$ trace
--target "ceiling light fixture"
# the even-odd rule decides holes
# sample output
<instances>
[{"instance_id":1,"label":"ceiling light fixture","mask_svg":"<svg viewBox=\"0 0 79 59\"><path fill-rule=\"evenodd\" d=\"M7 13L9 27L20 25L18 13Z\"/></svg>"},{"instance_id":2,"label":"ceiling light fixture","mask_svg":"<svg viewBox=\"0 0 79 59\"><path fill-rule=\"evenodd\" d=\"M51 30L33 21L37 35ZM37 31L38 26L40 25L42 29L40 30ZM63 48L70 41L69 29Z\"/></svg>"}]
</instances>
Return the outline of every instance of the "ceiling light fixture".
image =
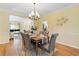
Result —
<instances>
[{"instance_id":1,"label":"ceiling light fixture","mask_svg":"<svg viewBox=\"0 0 79 59\"><path fill-rule=\"evenodd\" d=\"M29 15L29 18L33 20L37 20L40 19L40 15L39 14L35 9L35 7L36 3L32 3L34 4L34 11L33 9Z\"/></svg>"}]
</instances>

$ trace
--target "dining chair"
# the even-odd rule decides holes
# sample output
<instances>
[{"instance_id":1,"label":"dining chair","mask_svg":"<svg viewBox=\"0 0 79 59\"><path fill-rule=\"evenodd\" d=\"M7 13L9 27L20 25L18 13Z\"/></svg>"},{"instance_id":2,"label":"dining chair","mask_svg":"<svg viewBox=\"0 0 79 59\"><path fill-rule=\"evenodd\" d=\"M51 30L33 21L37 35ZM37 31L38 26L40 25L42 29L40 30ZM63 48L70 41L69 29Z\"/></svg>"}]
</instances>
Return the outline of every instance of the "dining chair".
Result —
<instances>
[{"instance_id":1,"label":"dining chair","mask_svg":"<svg viewBox=\"0 0 79 59\"><path fill-rule=\"evenodd\" d=\"M28 54L33 47L33 44L32 46L30 38L28 34L21 33L22 38L24 47L25 55Z\"/></svg>"},{"instance_id":2,"label":"dining chair","mask_svg":"<svg viewBox=\"0 0 79 59\"><path fill-rule=\"evenodd\" d=\"M31 50L33 46L32 47L31 40L28 34L25 34L26 38L25 39L25 45L27 49Z\"/></svg>"},{"instance_id":3,"label":"dining chair","mask_svg":"<svg viewBox=\"0 0 79 59\"><path fill-rule=\"evenodd\" d=\"M49 43L49 32L47 31L43 31L44 36L48 37L44 39L48 42L45 43Z\"/></svg>"},{"instance_id":4,"label":"dining chair","mask_svg":"<svg viewBox=\"0 0 79 59\"><path fill-rule=\"evenodd\" d=\"M53 56L55 51L55 43L56 43L56 39L58 35L58 33L52 33L49 43L50 43L41 47L43 49L43 51L45 51L44 53L47 52L47 55L52 53ZM43 53L42 54L43 54Z\"/></svg>"},{"instance_id":5,"label":"dining chair","mask_svg":"<svg viewBox=\"0 0 79 59\"><path fill-rule=\"evenodd\" d=\"M21 32L22 42L25 47L25 37L24 33Z\"/></svg>"}]
</instances>

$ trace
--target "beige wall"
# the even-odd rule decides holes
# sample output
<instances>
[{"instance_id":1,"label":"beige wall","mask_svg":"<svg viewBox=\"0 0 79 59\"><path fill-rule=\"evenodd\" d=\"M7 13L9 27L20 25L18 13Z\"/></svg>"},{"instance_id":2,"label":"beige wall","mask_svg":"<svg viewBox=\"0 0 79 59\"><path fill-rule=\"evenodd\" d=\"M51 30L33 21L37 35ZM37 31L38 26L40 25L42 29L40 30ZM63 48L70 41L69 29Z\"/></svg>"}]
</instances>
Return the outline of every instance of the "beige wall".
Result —
<instances>
[{"instance_id":1,"label":"beige wall","mask_svg":"<svg viewBox=\"0 0 79 59\"><path fill-rule=\"evenodd\" d=\"M9 41L10 36L9 35L9 16L12 15L23 17L25 17L22 13L16 12L16 13L6 10L4 10L0 9L0 44L8 43Z\"/></svg>"},{"instance_id":2,"label":"beige wall","mask_svg":"<svg viewBox=\"0 0 79 59\"><path fill-rule=\"evenodd\" d=\"M57 42L59 42L66 45L77 48L79 48L79 6L74 7L76 6L72 7L66 8L65 9L57 11L53 13L53 12L42 18L42 19L46 19L48 22L49 30L50 34L53 32L58 32L59 33L59 37L57 38ZM62 19L63 17L69 20L65 23L62 22L64 22ZM64 24L62 25L57 25L60 24L62 23ZM60 19L60 21L57 20Z\"/></svg>"},{"instance_id":3,"label":"beige wall","mask_svg":"<svg viewBox=\"0 0 79 59\"><path fill-rule=\"evenodd\" d=\"M8 19L8 15L9 17L8 13L4 12L5 11L0 11L0 44L1 44L9 42L9 33L8 24L9 26Z\"/></svg>"}]
</instances>

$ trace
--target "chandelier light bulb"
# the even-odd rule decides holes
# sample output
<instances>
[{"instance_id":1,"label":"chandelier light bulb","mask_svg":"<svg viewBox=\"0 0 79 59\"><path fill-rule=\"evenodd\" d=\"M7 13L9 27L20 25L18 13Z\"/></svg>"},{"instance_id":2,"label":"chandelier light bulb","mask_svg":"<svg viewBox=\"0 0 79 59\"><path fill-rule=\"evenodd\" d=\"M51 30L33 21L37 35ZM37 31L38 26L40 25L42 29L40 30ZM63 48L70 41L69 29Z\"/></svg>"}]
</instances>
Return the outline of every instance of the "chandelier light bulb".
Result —
<instances>
[{"instance_id":1,"label":"chandelier light bulb","mask_svg":"<svg viewBox=\"0 0 79 59\"><path fill-rule=\"evenodd\" d=\"M35 15L33 10L32 12L31 10L31 16L34 16Z\"/></svg>"},{"instance_id":2,"label":"chandelier light bulb","mask_svg":"<svg viewBox=\"0 0 79 59\"><path fill-rule=\"evenodd\" d=\"M31 17L31 14L29 14L29 17Z\"/></svg>"}]
</instances>

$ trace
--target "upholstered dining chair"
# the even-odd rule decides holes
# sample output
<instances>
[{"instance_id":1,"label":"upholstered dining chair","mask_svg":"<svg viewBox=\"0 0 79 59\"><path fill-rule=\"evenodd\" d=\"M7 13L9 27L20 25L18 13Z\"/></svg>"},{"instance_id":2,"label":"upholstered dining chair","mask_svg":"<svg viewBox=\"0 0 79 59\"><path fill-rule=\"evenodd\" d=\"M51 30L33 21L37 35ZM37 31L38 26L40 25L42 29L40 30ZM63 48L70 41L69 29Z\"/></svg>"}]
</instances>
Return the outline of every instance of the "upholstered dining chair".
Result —
<instances>
[{"instance_id":1,"label":"upholstered dining chair","mask_svg":"<svg viewBox=\"0 0 79 59\"><path fill-rule=\"evenodd\" d=\"M56 37L57 39L58 33L52 33L49 43L50 44L45 45L41 47L43 50L45 52L40 55L46 55L50 54L54 55L55 49Z\"/></svg>"},{"instance_id":2,"label":"upholstered dining chair","mask_svg":"<svg viewBox=\"0 0 79 59\"><path fill-rule=\"evenodd\" d=\"M44 43L49 43L49 32L47 31L43 31L43 35L46 36ZM48 42L45 42L46 41Z\"/></svg>"},{"instance_id":3,"label":"upholstered dining chair","mask_svg":"<svg viewBox=\"0 0 79 59\"><path fill-rule=\"evenodd\" d=\"M33 44L32 46L30 38L28 34L21 33L23 43L24 47L25 54L26 54L30 53L29 52L33 47ZM28 52L28 53L27 53L27 52Z\"/></svg>"},{"instance_id":4,"label":"upholstered dining chair","mask_svg":"<svg viewBox=\"0 0 79 59\"><path fill-rule=\"evenodd\" d=\"M25 37L24 33L21 32L20 35L21 33L22 41L22 42L25 47Z\"/></svg>"}]
</instances>

